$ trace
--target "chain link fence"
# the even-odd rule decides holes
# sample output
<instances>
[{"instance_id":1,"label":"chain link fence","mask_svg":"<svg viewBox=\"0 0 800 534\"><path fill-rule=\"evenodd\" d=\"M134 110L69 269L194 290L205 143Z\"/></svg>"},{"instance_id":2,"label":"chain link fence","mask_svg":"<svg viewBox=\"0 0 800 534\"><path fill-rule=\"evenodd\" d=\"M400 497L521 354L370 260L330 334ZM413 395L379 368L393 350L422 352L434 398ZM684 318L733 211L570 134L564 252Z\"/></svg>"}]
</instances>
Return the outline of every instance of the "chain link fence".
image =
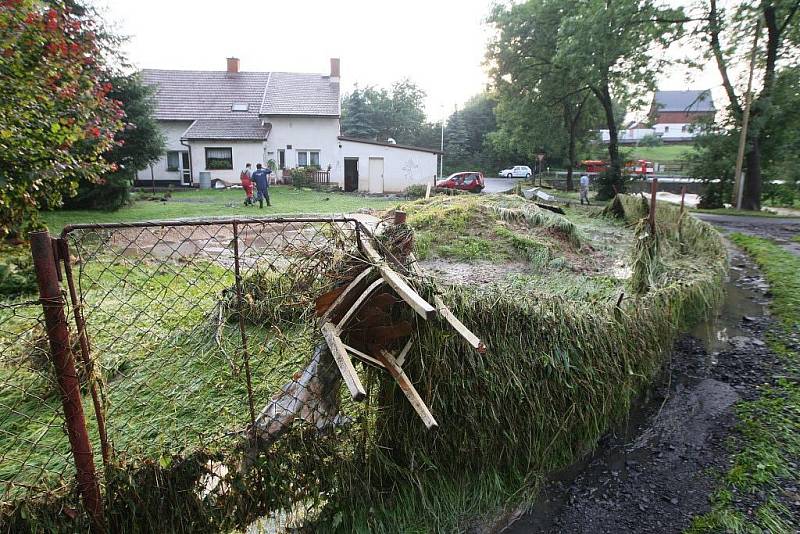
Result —
<instances>
[{"instance_id":1,"label":"chain link fence","mask_svg":"<svg viewBox=\"0 0 800 534\"><path fill-rule=\"evenodd\" d=\"M55 371L50 354L47 331L40 302L35 300L0 303L0 505L5 507L22 498L35 498L45 493L58 490L68 486L75 473L71 458L69 442L66 438L64 414Z\"/></svg>"},{"instance_id":2,"label":"chain link fence","mask_svg":"<svg viewBox=\"0 0 800 534\"><path fill-rule=\"evenodd\" d=\"M236 509L235 519L226 524L239 527L256 517L272 513L271 522L284 521L300 507L304 516L322 496L321 470L335 469L337 454L351 455L367 443L364 435L341 441L342 430L365 418L363 405L349 401L337 368L320 336L317 321L322 295L329 300L366 265L358 245L363 226L353 219L296 219L204 221L70 226L53 243L85 421L81 421L92 447L94 474L105 494L103 522L147 516L152 525L171 520L152 513L170 499L175 522L192 515L213 522ZM0 419L0 476L3 503L12 508L14 499L30 499L41 491L76 496L76 470L52 359L40 300L0 305ZM147 478L151 494L141 491Z\"/></svg>"}]
</instances>

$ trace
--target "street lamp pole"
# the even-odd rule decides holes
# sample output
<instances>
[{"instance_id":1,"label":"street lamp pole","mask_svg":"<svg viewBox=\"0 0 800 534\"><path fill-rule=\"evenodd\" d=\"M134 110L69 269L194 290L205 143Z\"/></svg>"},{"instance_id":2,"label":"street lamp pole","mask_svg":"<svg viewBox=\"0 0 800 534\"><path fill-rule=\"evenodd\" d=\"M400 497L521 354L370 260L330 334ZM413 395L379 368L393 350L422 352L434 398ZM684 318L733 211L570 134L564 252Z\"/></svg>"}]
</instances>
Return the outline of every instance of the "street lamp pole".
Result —
<instances>
[{"instance_id":1,"label":"street lamp pole","mask_svg":"<svg viewBox=\"0 0 800 534\"><path fill-rule=\"evenodd\" d=\"M440 158L439 175L441 179L443 176L443 160L444 154L443 150L444 146L444 116L442 116L441 127L441 140L440 149L441 151Z\"/></svg>"}]
</instances>

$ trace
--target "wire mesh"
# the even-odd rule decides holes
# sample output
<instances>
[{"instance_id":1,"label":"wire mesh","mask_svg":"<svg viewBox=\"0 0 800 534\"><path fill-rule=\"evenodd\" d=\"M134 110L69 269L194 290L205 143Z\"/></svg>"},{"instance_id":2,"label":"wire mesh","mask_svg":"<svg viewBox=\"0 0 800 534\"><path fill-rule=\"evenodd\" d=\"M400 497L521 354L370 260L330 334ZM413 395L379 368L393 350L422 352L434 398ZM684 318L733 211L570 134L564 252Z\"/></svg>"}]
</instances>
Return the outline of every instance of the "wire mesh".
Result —
<instances>
[{"instance_id":1,"label":"wire mesh","mask_svg":"<svg viewBox=\"0 0 800 534\"><path fill-rule=\"evenodd\" d=\"M75 470L67 437L59 387L51 357L41 303L37 300L0 301L0 505L7 506L21 499L29 499L41 494L68 489L74 479Z\"/></svg>"},{"instance_id":2,"label":"wire mesh","mask_svg":"<svg viewBox=\"0 0 800 534\"><path fill-rule=\"evenodd\" d=\"M305 368L317 353L318 335L314 326L315 297L342 283L352 265L364 263L357 253L357 222L350 220L282 219L78 227L65 232L94 365L103 383L102 394L108 439L116 457L162 459L199 451L230 451L240 446L255 418L269 418L268 411L261 412L276 392L297 391L297 402L305 402L305 388L314 387ZM280 425L291 425L296 419L317 422L323 420L309 413L320 408L308 404L297 418L275 413Z\"/></svg>"}]
</instances>

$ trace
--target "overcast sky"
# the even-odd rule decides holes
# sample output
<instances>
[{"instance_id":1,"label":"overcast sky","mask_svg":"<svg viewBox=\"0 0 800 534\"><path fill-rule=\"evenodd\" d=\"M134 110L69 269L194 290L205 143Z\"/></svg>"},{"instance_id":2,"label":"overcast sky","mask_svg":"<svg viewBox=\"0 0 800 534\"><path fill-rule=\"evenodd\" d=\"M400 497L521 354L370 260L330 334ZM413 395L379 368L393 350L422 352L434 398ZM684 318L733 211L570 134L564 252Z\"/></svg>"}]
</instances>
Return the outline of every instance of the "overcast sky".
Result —
<instances>
[{"instance_id":1,"label":"overcast sky","mask_svg":"<svg viewBox=\"0 0 800 534\"><path fill-rule=\"evenodd\" d=\"M293 0L287 1L255 0L93 0L118 33L131 36L125 48L129 59L139 68L223 70L227 56L240 57L242 70L263 71L328 72L330 57L341 57L343 89L348 91L356 84L386 86L404 77L410 78L428 93L427 112L431 120L436 120L484 89L487 79L483 63L489 32L485 20L491 10L491 0L405 0L401 1L369 0ZM707 88L718 84L713 69L693 76L689 82L680 67L659 76L659 88L667 89Z\"/></svg>"}]
</instances>

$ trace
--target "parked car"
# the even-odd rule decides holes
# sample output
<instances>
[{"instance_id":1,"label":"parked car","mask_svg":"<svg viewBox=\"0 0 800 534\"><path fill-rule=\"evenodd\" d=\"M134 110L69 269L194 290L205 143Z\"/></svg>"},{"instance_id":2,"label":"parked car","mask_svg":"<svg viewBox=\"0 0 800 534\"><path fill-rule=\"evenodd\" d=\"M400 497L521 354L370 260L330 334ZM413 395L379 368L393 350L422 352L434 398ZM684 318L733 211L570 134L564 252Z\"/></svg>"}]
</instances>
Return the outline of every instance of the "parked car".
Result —
<instances>
[{"instance_id":1,"label":"parked car","mask_svg":"<svg viewBox=\"0 0 800 534\"><path fill-rule=\"evenodd\" d=\"M502 177L512 178L513 177L521 177L528 178L532 176L532 172L530 167L526 166L515 166L508 169L501 170L499 174Z\"/></svg>"},{"instance_id":2,"label":"parked car","mask_svg":"<svg viewBox=\"0 0 800 534\"><path fill-rule=\"evenodd\" d=\"M484 175L480 172L472 171L453 173L447 178L436 183L437 187L456 189L479 193L485 188Z\"/></svg>"}]
</instances>

